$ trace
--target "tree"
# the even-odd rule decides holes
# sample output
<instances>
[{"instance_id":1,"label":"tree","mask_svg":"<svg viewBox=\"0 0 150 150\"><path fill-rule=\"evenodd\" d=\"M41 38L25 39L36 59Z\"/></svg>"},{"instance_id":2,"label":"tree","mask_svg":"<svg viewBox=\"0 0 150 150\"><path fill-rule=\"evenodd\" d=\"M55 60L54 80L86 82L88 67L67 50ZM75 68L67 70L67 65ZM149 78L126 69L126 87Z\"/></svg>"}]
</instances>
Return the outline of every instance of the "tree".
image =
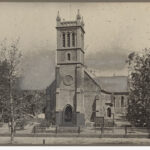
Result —
<instances>
[{"instance_id":1,"label":"tree","mask_svg":"<svg viewBox=\"0 0 150 150\"><path fill-rule=\"evenodd\" d=\"M11 124L11 142L15 141L14 140L14 105L15 105L14 100L16 97L16 86L17 80L19 76L20 71L19 66L21 59L21 53L18 47L19 41L19 40L14 41L9 44L7 40L3 40L5 41L1 42L0 53L1 64L2 64L1 76L3 76L3 87L0 88L7 91L8 92L1 93L1 97L4 97L2 98L1 98L3 105L3 109L6 109L8 113L11 117L10 116ZM7 104L4 108L5 103ZM5 78L4 76L5 73ZM7 71L4 71L5 70Z\"/></svg>"},{"instance_id":2,"label":"tree","mask_svg":"<svg viewBox=\"0 0 150 150\"><path fill-rule=\"evenodd\" d=\"M136 126L149 126L150 117L149 119L150 113L150 71L150 49L145 49L140 53L132 53L128 56L129 72L128 79L129 77L129 86L130 90L129 99L129 103L128 112L127 116L130 121Z\"/></svg>"},{"instance_id":3,"label":"tree","mask_svg":"<svg viewBox=\"0 0 150 150\"><path fill-rule=\"evenodd\" d=\"M24 107L23 109L26 114L29 114L33 116L33 117L37 117L38 114L42 113L44 108L46 104L44 103L46 103L45 100L46 99L45 96L45 92L42 90L24 90L22 91L23 97L22 95L24 102Z\"/></svg>"},{"instance_id":4,"label":"tree","mask_svg":"<svg viewBox=\"0 0 150 150\"><path fill-rule=\"evenodd\" d=\"M6 122L9 120L9 105L8 101L9 97L8 92L9 94L9 90L8 86L9 88L8 73L8 63L7 65L6 61L0 61L0 109L1 117L1 121Z\"/></svg>"}]
</instances>

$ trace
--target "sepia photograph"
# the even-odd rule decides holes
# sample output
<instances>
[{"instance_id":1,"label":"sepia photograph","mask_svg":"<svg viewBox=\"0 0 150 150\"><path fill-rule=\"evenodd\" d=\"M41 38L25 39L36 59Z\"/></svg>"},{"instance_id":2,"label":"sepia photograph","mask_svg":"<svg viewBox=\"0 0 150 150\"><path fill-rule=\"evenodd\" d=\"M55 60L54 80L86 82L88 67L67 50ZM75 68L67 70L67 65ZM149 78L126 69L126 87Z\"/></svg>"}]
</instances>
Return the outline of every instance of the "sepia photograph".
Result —
<instances>
[{"instance_id":1,"label":"sepia photograph","mask_svg":"<svg viewBox=\"0 0 150 150\"><path fill-rule=\"evenodd\" d=\"M73 2L0 2L0 145L10 146L21 145L27 146L31 145L44 146L112 146L150 146L150 3L124 2Z\"/></svg>"}]
</instances>

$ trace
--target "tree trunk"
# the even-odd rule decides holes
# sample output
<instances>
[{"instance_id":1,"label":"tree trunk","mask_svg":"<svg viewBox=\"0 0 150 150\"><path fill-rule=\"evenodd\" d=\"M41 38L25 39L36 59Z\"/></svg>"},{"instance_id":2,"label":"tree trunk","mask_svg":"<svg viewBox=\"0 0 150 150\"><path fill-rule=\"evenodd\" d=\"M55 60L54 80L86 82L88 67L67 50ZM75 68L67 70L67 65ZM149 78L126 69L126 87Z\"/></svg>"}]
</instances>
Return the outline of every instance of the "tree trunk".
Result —
<instances>
[{"instance_id":1,"label":"tree trunk","mask_svg":"<svg viewBox=\"0 0 150 150\"><path fill-rule=\"evenodd\" d=\"M10 102L11 116L11 144L13 144L14 140L14 116L13 103L12 89L12 81L10 76L10 92L9 90L10 94L9 92L10 96Z\"/></svg>"},{"instance_id":2,"label":"tree trunk","mask_svg":"<svg viewBox=\"0 0 150 150\"><path fill-rule=\"evenodd\" d=\"M11 111L11 141L12 145L14 141L14 117L13 106L13 102L12 93L10 91L10 97Z\"/></svg>"}]
</instances>

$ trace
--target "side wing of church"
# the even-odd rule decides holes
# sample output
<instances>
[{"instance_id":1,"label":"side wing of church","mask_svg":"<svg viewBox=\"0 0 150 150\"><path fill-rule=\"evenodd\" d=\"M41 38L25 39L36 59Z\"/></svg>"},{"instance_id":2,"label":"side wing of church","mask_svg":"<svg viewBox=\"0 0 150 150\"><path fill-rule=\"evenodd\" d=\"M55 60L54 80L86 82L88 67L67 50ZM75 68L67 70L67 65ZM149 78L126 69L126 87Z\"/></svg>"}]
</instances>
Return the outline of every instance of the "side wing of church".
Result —
<instances>
[{"instance_id":1,"label":"side wing of church","mask_svg":"<svg viewBox=\"0 0 150 150\"><path fill-rule=\"evenodd\" d=\"M80 15L79 10L75 21L63 21L62 22L58 12L57 20L56 18L57 24L56 28L57 32L57 58L55 75L55 79L52 83L47 89L47 98L46 119L51 123L60 126L79 126L96 125L94 124L101 125L113 125L114 123L114 107L114 100L112 92L107 92L101 89L99 82L92 77L86 68L84 64L84 56L85 52L84 47L84 33L85 35L84 26L84 22Z\"/></svg>"}]
</instances>

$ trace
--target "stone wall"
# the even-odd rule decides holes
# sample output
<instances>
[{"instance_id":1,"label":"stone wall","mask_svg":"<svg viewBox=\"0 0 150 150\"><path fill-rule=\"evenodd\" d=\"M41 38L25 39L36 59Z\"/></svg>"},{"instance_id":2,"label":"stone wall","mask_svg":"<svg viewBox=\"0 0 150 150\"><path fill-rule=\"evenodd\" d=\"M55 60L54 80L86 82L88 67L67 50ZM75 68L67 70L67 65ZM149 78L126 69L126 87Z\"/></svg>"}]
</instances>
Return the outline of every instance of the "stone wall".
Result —
<instances>
[{"instance_id":1,"label":"stone wall","mask_svg":"<svg viewBox=\"0 0 150 150\"><path fill-rule=\"evenodd\" d=\"M61 68L60 66L58 70L57 68L57 72L56 74L58 78L57 79L56 99L56 111L63 111L63 108L68 104L69 104L73 107L74 102L75 98L75 69L76 66L74 65L61 65ZM71 80L70 82L70 78L67 82L67 80L66 76L67 77L68 75L71 79Z\"/></svg>"},{"instance_id":2,"label":"stone wall","mask_svg":"<svg viewBox=\"0 0 150 150\"><path fill-rule=\"evenodd\" d=\"M96 117L93 114L95 110L94 109L94 105L96 100L96 96L100 94L100 88L98 84L97 84L95 80L93 80L91 76L86 72L85 71L84 80L84 104L85 120L87 122L94 121L94 118L92 117Z\"/></svg>"},{"instance_id":3,"label":"stone wall","mask_svg":"<svg viewBox=\"0 0 150 150\"><path fill-rule=\"evenodd\" d=\"M118 115L118 113L126 115L127 111L128 103L128 95L125 95L122 94L118 95L114 95L115 97L115 113L117 113Z\"/></svg>"}]
</instances>

